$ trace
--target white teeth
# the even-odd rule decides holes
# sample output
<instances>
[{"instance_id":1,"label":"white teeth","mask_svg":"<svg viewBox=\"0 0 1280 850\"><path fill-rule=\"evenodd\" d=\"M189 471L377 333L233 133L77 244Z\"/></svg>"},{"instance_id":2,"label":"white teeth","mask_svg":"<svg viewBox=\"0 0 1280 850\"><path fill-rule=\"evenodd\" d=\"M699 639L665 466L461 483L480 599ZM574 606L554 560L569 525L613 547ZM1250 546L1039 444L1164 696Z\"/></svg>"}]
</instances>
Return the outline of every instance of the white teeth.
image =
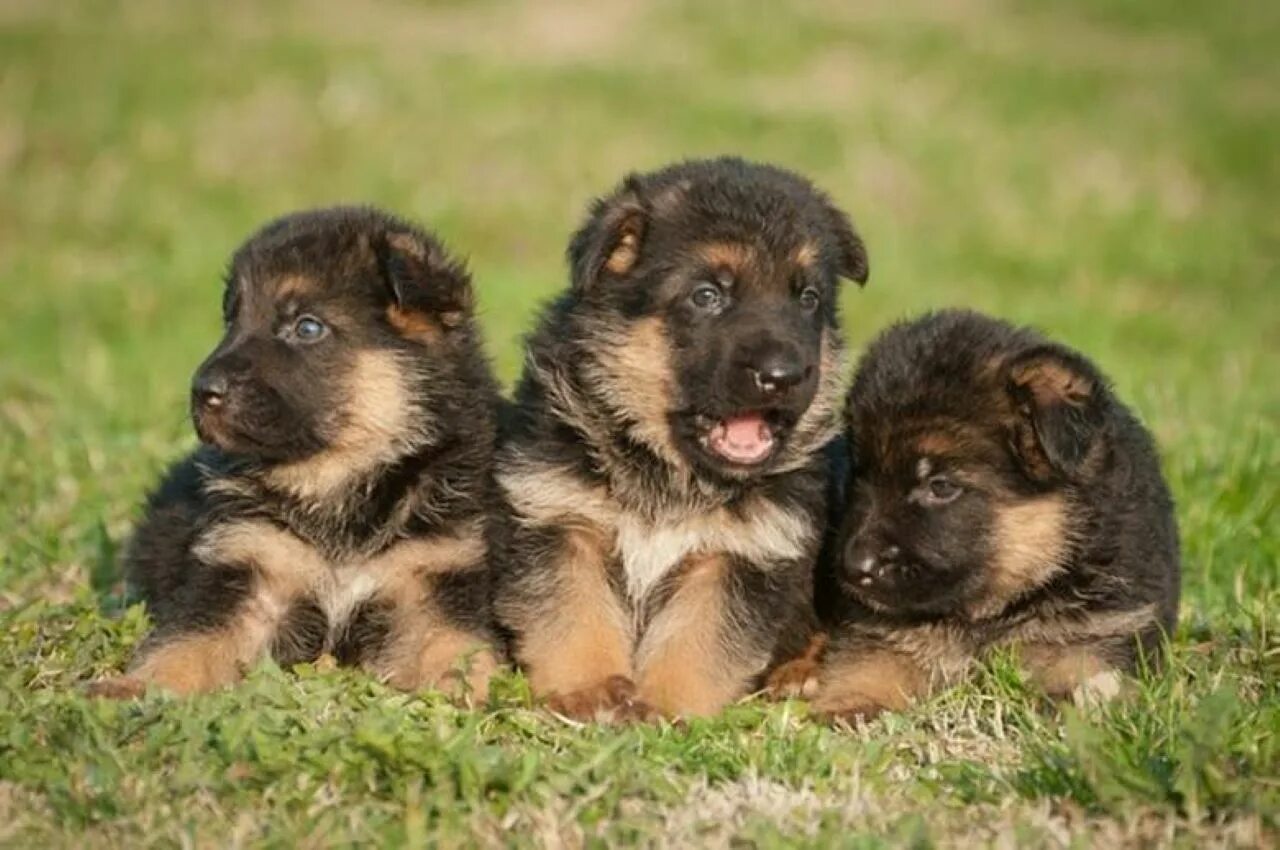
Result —
<instances>
[{"instance_id":1,"label":"white teeth","mask_svg":"<svg viewBox=\"0 0 1280 850\"><path fill-rule=\"evenodd\" d=\"M860 585L865 586L872 584L872 576L864 576L859 583Z\"/></svg>"}]
</instances>

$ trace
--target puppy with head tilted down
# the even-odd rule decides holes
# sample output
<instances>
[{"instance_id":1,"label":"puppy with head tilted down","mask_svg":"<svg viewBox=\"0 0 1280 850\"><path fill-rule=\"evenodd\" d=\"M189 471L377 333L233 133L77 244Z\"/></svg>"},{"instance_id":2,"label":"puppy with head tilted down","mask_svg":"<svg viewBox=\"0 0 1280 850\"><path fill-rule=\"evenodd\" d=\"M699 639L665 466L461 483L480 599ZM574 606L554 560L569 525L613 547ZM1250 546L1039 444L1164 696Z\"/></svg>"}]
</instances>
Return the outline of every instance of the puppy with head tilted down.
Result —
<instances>
[{"instance_id":1,"label":"puppy with head tilted down","mask_svg":"<svg viewBox=\"0 0 1280 850\"><path fill-rule=\"evenodd\" d=\"M963 675L973 662L995 648L1012 648L1033 680L1053 697L1100 698L1116 693L1123 673L1136 672L1143 659L1157 661L1164 637L1175 625L1179 591L1179 548L1173 508L1152 439L1089 359L1038 334L972 312L946 311L892 327L872 343L859 366L848 404L848 465L842 521L826 567L827 605L835 614L831 640L820 672L816 708L827 715L867 718L887 709L898 709Z\"/></svg>"},{"instance_id":2,"label":"puppy with head tilted down","mask_svg":"<svg viewBox=\"0 0 1280 850\"><path fill-rule=\"evenodd\" d=\"M845 215L807 181L782 169L727 158L688 162L627 178L610 196L597 201L569 247L573 286L550 306L530 340L510 428L499 457L499 480L512 509L495 599L496 612L535 691L564 715L603 719L712 713L756 688L774 659L795 654L808 635L812 616L812 571L823 527L827 483L820 450L838 432L843 348L836 311L839 278L867 279L867 254Z\"/></svg>"},{"instance_id":3,"label":"puppy with head tilted down","mask_svg":"<svg viewBox=\"0 0 1280 850\"><path fill-rule=\"evenodd\" d=\"M488 552L497 392L472 319L470 278L435 239L411 225L373 209L337 208L290 215L261 229L233 256L222 301L226 334L194 376L190 410L203 446L173 467L150 501L127 554L126 578L146 603L154 625L125 676L97 683L92 689L103 695L132 695L152 686L183 694L231 684L256 662L269 656L284 664L313 660L326 653L403 689L435 686L483 697L496 660L491 624Z\"/></svg>"}]
</instances>

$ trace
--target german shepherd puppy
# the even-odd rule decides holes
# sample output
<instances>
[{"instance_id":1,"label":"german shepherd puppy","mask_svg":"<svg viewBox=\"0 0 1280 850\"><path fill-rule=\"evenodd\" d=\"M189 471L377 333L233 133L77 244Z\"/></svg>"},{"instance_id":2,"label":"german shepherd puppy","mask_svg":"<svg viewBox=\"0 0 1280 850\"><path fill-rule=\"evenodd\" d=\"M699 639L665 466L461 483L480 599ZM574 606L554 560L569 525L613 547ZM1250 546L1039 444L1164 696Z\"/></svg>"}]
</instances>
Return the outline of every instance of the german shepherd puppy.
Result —
<instances>
[{"instance_id":1,"label":"german shepherd puppy","mask_svg":"<svg viewBox=\"0 0 1280 850\"><path fill-rule=\"evenodd\" d=\"M97 683L97 693L126 696L153 686L182 694L234 683L246 668L268 655L285 664L312 660L326 652L404 690L436 685L484 696L496 660L491 623L487 525L495 496L492 474L498 393L473 322L469 274L429 235L397 218L366 208L338 208L293 214L264 227L231 260L223 301L225 336L193 377L190 413L203 446L173 467L154 494L127 554L126 577L147 604L155 625L124 677Z\"/></svg>"},{"instance_id":2,"label":"german shepherd puppy","mask_svg":"<svg viewBox=\"0 0 1280 850\"><path fill-rule=\"evenodd\" d=\"M1179 547L1173 508L1150 434L1110 390L1107 380L1083 355L1026 330L972 312L944 311L892 327L870 346L857 371L847 410L851 461L844 515L833 557L840 615L820 673L816 708L827 715L868 717L886 709L897 709L962 675L972 661L995 647L1014 647L1030 676L1052 697L1105 698L1118 692L1121 672L1134 673L1141 657L1157 661L1163 638L1175 625L1179 595Z\"/></svg>"},{"instance_id":3,"label":"german shepherd puppy","mask_svg":"<svg viewBox=\"0 0 1280 850\"><path fill-rule=\"evenodd\" d=\"M652 173L628 176L610 196L597 201L567 250L573 286L549 307L528 342L526 366L498 463L498 479L510 503L512 520L496 593L496 612L533 687L560 714L603 719L709 714L751 691L774 658L796 653L812 617L812 571L822 531L826 478L819 450L838 432L844 349L837 320L837 279L867 280L868 255L846 216L808 182L782 169L725 158L677 164Z\"/></svg>"}]
</instances>

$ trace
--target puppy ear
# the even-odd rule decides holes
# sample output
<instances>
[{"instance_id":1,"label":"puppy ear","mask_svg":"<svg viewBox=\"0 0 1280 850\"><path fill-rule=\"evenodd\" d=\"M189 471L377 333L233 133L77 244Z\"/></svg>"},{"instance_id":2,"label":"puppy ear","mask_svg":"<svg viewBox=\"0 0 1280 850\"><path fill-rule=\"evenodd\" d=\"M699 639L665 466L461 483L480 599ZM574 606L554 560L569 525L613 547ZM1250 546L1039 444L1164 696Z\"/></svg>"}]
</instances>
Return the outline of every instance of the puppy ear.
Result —
<instances>
[{"instance_id":1,"label":"puppy ear","mask_svg":"<svg viewBox=\"0 0 1280 850\"><path fill-rule=\"evenodd\" d=\"M639 259L649 215L639 196L637 180L633 177L628 177L619 192L607 199L599 199L594 202L586 221L572 237L567 252L571 272L573 291L577 294L588 292L604 278L624 276L634 268Z\"/></svg>"},{"instance_id":2,"label":"puppy ear","mask_svg":"<svg viewBox=\"0 0 1280 850\"><path fill-rule=\"evenodd\" d=\"M1103 378L1085 358L1059 345L1043 345L1021 354L1009 365L1008 390L1015 407L1014 445L1031 477L1046 480L1056 476L1078 481L1086 471L1091 455L1103 437L1109 394Z\"/></svg>"},{"instance_id":3,"label":"puppy ear","mask_svg":"<svg viewBox=\"0 0 1280 850\"><path fill-rule=\"evenodd\" d=\"M378 250L382 274L392 302L389 315L394 323L409 324L421 328L423 322L437 323L447 329L456 327L465 322L473 307L473 293L470 277L463 265L449 256L437 242L421 234L406 230L388 232Z\"/></svg>"},{"instance_id":4,"label":"puppy ear","mask_svg":"<svg viewBox=\"0 0 1280 850\"><path fill-rule=\"evenodd\" d=\"M826 205L831 228L835 237L839 264L838 269L840 276L854 281L860 285L865 285L869 276L869 258L864 244L848 215L828 201Z\"/></svg>"}]
</instances>

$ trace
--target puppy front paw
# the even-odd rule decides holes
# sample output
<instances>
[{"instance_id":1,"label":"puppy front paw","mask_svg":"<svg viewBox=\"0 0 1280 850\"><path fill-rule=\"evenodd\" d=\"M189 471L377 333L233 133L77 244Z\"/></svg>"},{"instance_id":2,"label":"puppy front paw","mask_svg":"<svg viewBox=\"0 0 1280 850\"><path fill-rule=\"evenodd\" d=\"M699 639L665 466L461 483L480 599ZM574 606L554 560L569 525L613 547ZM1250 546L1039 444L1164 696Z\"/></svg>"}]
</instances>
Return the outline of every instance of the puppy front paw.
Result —
<instances>
[{"instance_id":1,"label":"puppy front paw","mask_svg":"<svg viewBox=\"0 0 1280 850\"><path fill-rule=\"evenodd\" d=\"M147 684L144 680L131 676L121 675L96 680L87 684L83 691L85 695L94 698L123 700L140 698L146 694Z\"/></svg>"},{"instance_id":2,"label":"puppy front paw","mask_svg":"<svg viewBox=\"0 0 1280 850\"><path fill-rule=\"evenodd\" d=\"M636 685L632 679L621 675L614 675L594 685L561 694L554 694L547 699L547 708L554 713L575 720L614 723L651 719L656 713L648 704L638 699Z\"/></svg>"},{"instance_id":3,"label":"puppy front paw","mask_svg":"<svg viewBox=\"0 0 1280 850\"><path fill-rule=\"evenodd\" d=\"M812 698L818 691L818 672L821 664L813 658L802 657L781 664L767 677L765 688L766 694L773 699L802 698Z\"/></svg>"},{"instance_id":4,"label":"puppy front paw","mask_svg":"<svg viewBox=\"0 0 1280 850\"><path fill-rule=\"evenodd\" d=\"M831 724L842 722L853 727L859 722L869 722L891 708L867 696L858 694L841 694L815 700L814 711L818 717Z\"/></svg>"}]
</instances>

